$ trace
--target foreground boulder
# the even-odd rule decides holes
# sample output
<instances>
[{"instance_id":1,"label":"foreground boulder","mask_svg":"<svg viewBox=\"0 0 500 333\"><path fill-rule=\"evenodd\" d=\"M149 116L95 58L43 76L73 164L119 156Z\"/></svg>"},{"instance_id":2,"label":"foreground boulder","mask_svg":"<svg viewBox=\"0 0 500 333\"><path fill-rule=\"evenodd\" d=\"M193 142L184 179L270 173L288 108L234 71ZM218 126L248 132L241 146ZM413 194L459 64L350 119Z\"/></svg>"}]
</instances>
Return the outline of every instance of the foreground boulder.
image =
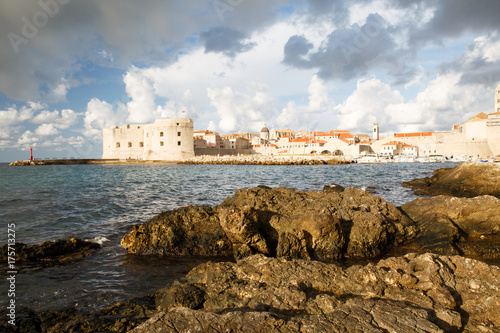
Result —
<instances>
[{"instance_id":1,"label":"foreground boulder","mask_svg":"<svg viewBox=\"0 0 500 333\"><path fill-rule=\"evenodd\" d=\"M146 332L177 332L181 331L202 332L240 331L245 332L316 332L321 331L366 332L456 332L464 330L472 332L493 332L500 324L500 269L482 262L457 256L420 255L410 254L403 257L382 260L378 264L358 265L345 269L333 264L304 260L287 260L255 255L241 260L237 263L208 263L200 265L179 281L169 285L156 293L156 304L161 312L131 332L137 333Z\"/></svg>"},{"instance_id":2,"label":"foreground boulder","mask_svg":"<svg viewBox=\"0 0 500 333\"><path fill-rule=\"evenodd\" d=\"M419 195L450 195L458 197L472 197L482 195L492 195L500 198L500 163L494 163L466 162L458 165L453 168L445 168L434 171L433 176L417 179L403 183L402 185L416 189L415 193Z\"/></svg>"},{"instance_id":3,"label":"foreground boulder","mask_svg":"<svg viewBox=\"0 0 500 333\"><path fill-rule=\"evenodd\" d=\"M48 261L63 261L72 260L91 255L93 251L101 247L98 243L86 241L76 238L72 238L68 240L47 241L36 245L27 245L23 243L16 243L14 247L15 249L15 261L35 262ZM12 252L7 243L0 250L0 259L6 261L8 260L9 252Z\"/></svg>"},{"instance_id":4,"label":"foreground boulder","mask_svg":"<svg viewBox=\"0 0 500 333\"><path fill-rule=\"evenodd\" d=\"M180 208L175 210L161 213L148 222L141 225L134 226L133 231L122 238L121 245L131 254L162 254L176 256L186 256L190 255L209 256L219 256L230 255L232 248L230 242L219 223L218 213L216 209L206 206L190 206Z\"/></svg>"},{"instance_id":5,"label":"foreground boulder","mask_svg":"<svg viewBox=\"0 0 500 333\"><path fill-rule=\"evenodd\" d=\"M419 198L400 207L410 218L416 222L420 230L419 236L406 246L417 252L430 252L449 255L456 254L485 259L500 259L500 199L492 196L480 196L472 198L459 198L447 196L438 196L427 198Z\"/></svg>"},{"instance_id":6,"label":"foreground boulder","mask_svg":"<svg viewBox=\"0 0 500 333\"><path fill-rule=\"evenodd\" d=\"M162 213L143 225L135 226L132 232L125 236L121 243L128 253L137 254L206 255L211 256L233 254L238 259L256 253L280 257L314 259L325 261L338 260L345 258L374 258L381 255L390 248L398 245L416 236L417 230L413 222L392 204L378 197L359 189L351 188L335 191L297 191L292 189L256 187L256 188L238 190L234 196L226 199L222 204L216 207L185 207Z\"/></svg>"}]
</instances>

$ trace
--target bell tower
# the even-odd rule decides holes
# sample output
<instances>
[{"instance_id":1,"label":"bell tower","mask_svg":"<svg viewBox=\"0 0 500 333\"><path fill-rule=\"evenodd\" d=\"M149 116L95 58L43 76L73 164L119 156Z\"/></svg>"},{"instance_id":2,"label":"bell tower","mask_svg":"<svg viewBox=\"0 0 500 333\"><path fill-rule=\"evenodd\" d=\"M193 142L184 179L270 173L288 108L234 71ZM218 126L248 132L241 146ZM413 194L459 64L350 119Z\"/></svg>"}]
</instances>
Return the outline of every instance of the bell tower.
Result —
<instances>
[{"instance_id":1,"label":"bell tower","mask_svg":"<svg viewBox=\"0 0 500 333\"><path fill-rule=\"evenodd\" d=\"M379 140L379 126L377 122L376 121L373 125L373 134L372 139L375 140Z\"/></svg>"}]
</instances>

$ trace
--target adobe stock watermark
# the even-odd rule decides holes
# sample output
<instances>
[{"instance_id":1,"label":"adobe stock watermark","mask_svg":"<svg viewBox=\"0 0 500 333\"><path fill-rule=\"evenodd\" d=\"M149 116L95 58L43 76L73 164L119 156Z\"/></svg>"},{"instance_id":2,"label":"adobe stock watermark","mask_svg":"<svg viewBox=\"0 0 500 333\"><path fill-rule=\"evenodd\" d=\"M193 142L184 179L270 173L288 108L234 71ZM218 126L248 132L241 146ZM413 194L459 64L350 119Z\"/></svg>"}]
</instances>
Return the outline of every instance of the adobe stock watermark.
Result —
<instances>
[{"instance_id":1,"label":"adobe stock watermark","mask_svg":"<svg viewBox=\"0 0 500 333\"><path fill-rule=\"evenodd\" d=\"M22 24L20 34L13 32L9 32L7 36L12 48L17 55L19 52L19 48L21 45L29 43L29 41L36 37L40 29L46 26L51 18L55 17L61 11L61 7L69 3L72 0L39 0L38 3L40 10L33 14L31 18L24 16L21 18Z\"/></svg>"},{"instance_id":2,"label":"adobe stock watermark","mask_svg":"<svg viewBox=\"0 0 500 333\"><path fill-rule=\"evenodd\" d=\"M343 54L345 59L348 64L351 62L353 54L360 54L363 50L369 46L373 39L379 36L384 26L384 22L383 18L379 16L375 16L374 20L367 21L361 28L357 24L353 27L356 32L354 37L350 43L345 42L341 42L339 46Z\"/></svg>"},{"instance_id":3,"label":"adobe stock watermark","mask_svg":"<svg viewBox=\"0 0 500 333\"><path fill-rule=\"evenodd\" d=\"M227 12L233 12L235 8L239 6L245 0L212 0L212 4L218 16L221 21L224 21L224 14Z\"/></svg>"}]
</instances>

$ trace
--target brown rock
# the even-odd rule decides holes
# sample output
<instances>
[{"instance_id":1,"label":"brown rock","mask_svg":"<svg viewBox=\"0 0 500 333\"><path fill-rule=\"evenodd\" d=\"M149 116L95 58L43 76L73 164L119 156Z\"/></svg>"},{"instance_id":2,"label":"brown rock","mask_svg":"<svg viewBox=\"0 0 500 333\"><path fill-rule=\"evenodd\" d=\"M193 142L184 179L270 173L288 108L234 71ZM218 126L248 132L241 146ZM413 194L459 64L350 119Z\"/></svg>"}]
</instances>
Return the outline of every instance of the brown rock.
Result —
<instances>
[{"instance_id":1,"label":"brown rock","mask_svg":"<svg viewBox=\"0 0 500 333\"><path fill-rule=\"evenodd\" d=\"M131 254L160 254L176 256L194 255L211 256L229 255L231 253L232 245L220 225L216 210L210 207L204 207L190 206L181 208L167 212L163 212L148 222L134 227L133 231L125 236L121 241L121 245Z\"/></svg>"},{"instance_id":2,"label":"brown rock","mask_svg":"<svg viewBox=\"0 0 500 333\"><path fill-rule=\"evenodd\" d=\"M162 312L134 330L135 333L161 330L166 332L189 329L202 332L221 331L264 331L269 332L292 331L397 332L480 331L479 326L489 331L500 324L500 288L500 269L482 262L457 256L448 257L429 254L422 255L410 254L404 257L392 258L364 266L354 266L344 269L334 264L303 260L287 260L256 255L244 259L236 263L205 263L192 270L177 286L192 285L205 293L203 307L197 311L180 308L172 308L167 312ZM170 289L176 292L175 286L166 286L165 295Z\"/></svg>"},{"instance_id":3,"label":"brown rock","mask_svg":"<svg viewBox=\"0 0 500 333\"><path fill-rule=\"evenodd\" d=\"M458 197L472 197L482 195L491 195L500 198L500 164L494 163L467 162L458 165L451 169L445 168L434 171L433 176L410 181L402 184L404 186L411 187L416 190L415 193L421 195L452 195Z\"/></svg>"},{"instance_id":4,"label":"brown rock","mask_svg":"<svg viewBox=\"0 0 500 333\"><path fill-rule=\"evenodd\" d=\"M175 255L221 255L231 251L239 259L252 253L261 253L272 256L277 255L292 258L312 258L326 261L347 258L372 258L380 256L388 249L414 237L417 230L413 222L400 212L393 204L389 204L381 198L354 188L348 188L341 191L313 191L305 192L282 188L273 189L261 186L253 189L243 189L217 207L187 207L163 213L142 225L134 227L134 230L123 238L122 243L129 253L142 254L153 253Z\"/></svg>"},{"instance_id":5,"label":"brown rock","mask_svg":"<svg viewBox=\"0 0 500 333\"><path fill-rule=\"evenodd\" d=\"M419 198L402 206L401 209L412 219L416 222L420 230L420 235L413 241L417 245L416 250L420 252L432 252L440 254L457 254L486 259L500 259L500 199L492 196L480 196L472 198L458 198L446 196L437 196L429 198Z\"/></svg>"},{"instance_id":6,"label":"brown rock","mask_svg":"<svg viewBox=\"0 0 500 333\"><path fill-rule=\"evenodd\" d=\"M14 247L15 249L15 257L16 261L38 262L43 261L67 261L89 256L93 253L93 251L100 248L99 244L75 238L67 240L48 241L35 245L29 245L22 243L16 243ZM5 261L7 261L9 256L8 255L10 251L8 243L0 249L0 258Z\"/></svg>"}]
</instances>

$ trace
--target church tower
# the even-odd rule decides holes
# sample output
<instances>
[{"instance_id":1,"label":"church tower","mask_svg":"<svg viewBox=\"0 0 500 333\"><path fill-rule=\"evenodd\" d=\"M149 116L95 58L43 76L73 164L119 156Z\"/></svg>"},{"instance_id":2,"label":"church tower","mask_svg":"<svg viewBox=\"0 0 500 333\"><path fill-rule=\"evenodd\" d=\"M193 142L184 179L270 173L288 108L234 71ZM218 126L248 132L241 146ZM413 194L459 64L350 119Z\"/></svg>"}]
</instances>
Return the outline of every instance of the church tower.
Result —
<instances>
[{"instance_id":1,"label":"church tower","mask_svg":"<svg viewBox=\"0 0 500 333\"><path fill-rule=\"evenodd\" d=\"M499 83L496 88L495 93L495 111L493 112L500 112L500 83Z\"/></svg>"},{"instance_id":2,"label":"church tower","mask_svg":"<svg viewBox=\"0 0 500 333\"><path fill-rule=\"evenodd\" d=\"M376 121L373 125L373 140L379 140L379 126L377 122Z\"/></svg>"},{"instance_id":3,"label":"church tower","mask_svg":"<svg viewBox=\"0 0 500 333\"><path fill-rule=\"evenodd\" d=\"M261 142L265 144L269 141L270 137L270 133L268 128L267 128L265 124L264 123L264 127L262 129L260 134Z\"/></svg>"}]
</instances>

